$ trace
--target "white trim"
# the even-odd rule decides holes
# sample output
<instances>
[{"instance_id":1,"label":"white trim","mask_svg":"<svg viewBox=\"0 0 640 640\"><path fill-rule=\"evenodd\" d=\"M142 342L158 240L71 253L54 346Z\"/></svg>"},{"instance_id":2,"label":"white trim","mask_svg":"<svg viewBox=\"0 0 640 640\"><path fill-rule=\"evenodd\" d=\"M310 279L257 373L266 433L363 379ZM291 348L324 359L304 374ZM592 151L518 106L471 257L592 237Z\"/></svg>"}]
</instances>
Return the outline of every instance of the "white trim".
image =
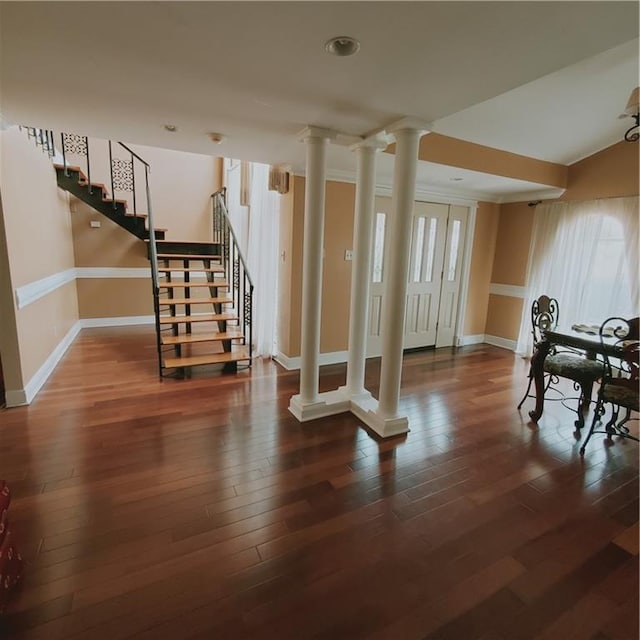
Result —
<instances>
[{"instance_id":1,"label":"white trim","mask_svg":"<svg viewBox=\"0 0 640 640\"><path fill-rule=\"evenodd\" d=\"M27 405L26 393L24 389L19 390L7 390L5 393L5 399L7 408L9 408Z\"/></svg>"},{"instance_id":2,"label":"white trim","mask_svg":"<svg viewBox=\"0 0 640 640\"><path fill-rule=\"evenodd\" d=\"M498 202L497 196L488 192L459 190L455 192L437 189L427 184L422 183L418 183L415 188L414 197L414 201L421 201L433 203L450 204L455 204L465 206L469 206L476 205L478 201L493 202ZM326 180L354 184L356 183L356 176L353 172L341 170L327 170L326 175ZM390 184L376 184L376 196L392 197L392 188ZM293 175L306 178L304 170L293 172Z\"/></svg>"},{"instance_id":3,"label":"white trim","mask_svg":"<svg viewBox=\"0 0 640 640\"><path fill-rule=\"evenodd\" d=\"M465 346L479 344L485 342L485 334L476 334L474 335L469 335L463 336L457 339L456 346L460 347Z\"/></svg>"},{"instance_id":4,"label":"white trim","mask_svg":"<svg viewBox=\"0 0 640 640\"><path fill-rule=\"evenodd\" d=\"M414 201L433 203L458 205L471 207L476 206L478 201L495 202L495 196L485 192L463 191L455 192L451 192L443 190L434 190L434 188L424 184L417 184L415 189L414 196ZM391 186L385 185L378 185L376 188L376 195L381 196L392 197L392 190Z\"/></svg>"},{"instance_id":5,"label":"white trim","mask_svg":"<svg viewBox=\"0 0 640 640\"><path fill-rule=\"evenodd\" d=\"M94 267L76 267L52 274L46 277L15 288L16 306L18 310L22 309L37 300L45 296L75 279L98 278L102 279L119 278L150 278L151 274L150 268L146 267L136 268ZM205 276L204 272L195 272L191 276ZM176 272L172 277L184 277Z\"/></svg>"},{"instance_id":6,"label":"white trim","mask_svg":"<svg viewBox=\"0 0 640 640\"><path fill-rule=\"evenodd\" d=\"M76 267L76 277L83 279L93 279L97 278L101 279L118 278L150 278L151 272L150 267L132 268L100 267Z\"/></svg>"},{"instance_id":7,"label":"white trim","mask_svg":"<svg viewBox=\"0 0 640 640\"><path fill-rule=\"evenodd\" d=\"M15 291L16 305L18 310L45 296L75 279L75 269L71 268L64 271L59 272L16 288Z\"/></svg>"},{"instance_id":8,"label":"white trim","mask_svg":"<svg viewBox=\"0 0 640 640\"><path fill-rule=\"evenodd\" d=\"M485 339L484 341L488 344L499 347L507 349L515 352L517 343L515 340L510 340L500 337L489 335L485 335Z\"/></svg>"},{"instance_id":9,"label":"white trim","mask_svg":"<svg viewBox=\"0 0 640 640\"><path fill-rule=\"evenodd\" d=\"M113 327L119 326L142 325L152 324L155 322L155 318L152 314L147 316L124 316L114 317L92 318L84 318L79 321L82 328Z\"/></svg>"},{"instance_id":10,"label":"white trim","mask_svg":"<svg viewBox=\"0 0 640 640\"><path fill-rule=\"evenodd\" d=\"M526 297L526 286L511 285L495 283L491 283L489 289L490 294L509 297L522 298Z\"/></svg>"},{"instance_id":11,"label":"white trim","mask_svg":"<svg viewBox=\"0 0 640 640\"><path fill-rule=\"evenodd\" d=\"M335 352L320 353L318 359L319 366L346 363L348 359L348 351L337 351ZM288 370L299 370L301 360L300 356L292 357L287 356L279 351L277 351L273 358L276 362Z\"/></svg>"},{"instance_id":12,"label":"white trim","mask_svg":"<svg viewBox=\"0 0 640 640\"><path fill-rule=\"evenodd\" d=\"M537 191L521 192L510 194L503 194L498 196L497 203L504 203L523 202L537 200L548 200L560 198L565 193L566 189L559 187L548 187Z\"/></svg>"},{"instance_id":13,"label":"white trim","mask_svg":"<svg viewBox=\"0 0 640 640\"><path fill-rule=\"evenodd\" d=\"M454 345L458 342L464 329L464 323L466 315L472 253L477 214L477 205L473 205L468 208L467 228L463 258L461 282L458 301L458 307L456 321L454 329Z\"/></svg>"},{"instance_id":14,"label":"white trim","mask_svg":"<svg viewBox=\"0 0 640 640\"><path fill-rule=\"evenodd\" d=\"M7 407L19 406L31 403L33 399L49 377L81 329L81 325L80 321L76 321L68 332L54 349L31 379L25 386L24 390L12 391L7 391L6 396Z\"/></svg>"}]
</instances>

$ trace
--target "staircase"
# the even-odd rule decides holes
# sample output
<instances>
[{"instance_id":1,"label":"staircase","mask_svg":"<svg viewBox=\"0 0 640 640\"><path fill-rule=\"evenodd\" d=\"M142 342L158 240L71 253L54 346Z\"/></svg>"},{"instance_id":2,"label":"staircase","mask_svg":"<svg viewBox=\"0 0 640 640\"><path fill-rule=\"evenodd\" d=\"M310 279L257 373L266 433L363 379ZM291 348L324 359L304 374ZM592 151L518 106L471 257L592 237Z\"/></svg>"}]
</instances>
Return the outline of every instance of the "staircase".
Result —
<instances>
[{"instance_id":1,"label":"staircase","mask_svg":"<svg viewBox=\"0 0 640 640\"><path fill-rule=\"evenodd\" d=\"M146 243L151 269L159 371L160 376L184 377L191 374L192 368L210 365L221 365L224 372L236 372L240 363L250 365L251 357L253 285L226 210L224 189L212 195L212 240L203 242L165 240L166 229L154 228L149 183L150 166L127 146L119 142L108 141L110 183L106 184L91 180L90 143L88 137L62 133L60 137L62 158L60 163L52 132L27 127L28 133L54 160L58 186L84 202ZM81 158L77 166L66 161L69 154ZM116 193L127 193L128 199L117 198ZM139 212L141 201L147 210Z\"/></svg>"}]
</instances>

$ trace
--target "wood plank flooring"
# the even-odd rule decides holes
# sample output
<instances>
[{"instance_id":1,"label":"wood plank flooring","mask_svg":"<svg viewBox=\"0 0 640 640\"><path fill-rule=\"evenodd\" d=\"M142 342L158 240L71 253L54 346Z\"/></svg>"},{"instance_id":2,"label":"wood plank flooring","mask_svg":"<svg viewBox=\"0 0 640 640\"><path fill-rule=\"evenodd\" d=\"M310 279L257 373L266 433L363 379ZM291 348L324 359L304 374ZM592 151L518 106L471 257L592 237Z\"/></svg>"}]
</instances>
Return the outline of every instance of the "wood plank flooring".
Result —
<instances>
[{"instance_id":1,"label":"wood plank flooring","mask_svg":"<svg viewBox=\"0 0 640 640\"><path fill-rule=\"evenodd\" d=\"M582 461L570 411L550 401L538 428L527 421L532 399L518 413L515 407L525 387L527 363L508 351L484 345L407 354L404 365L401 407L410 417L411 431L407 436L378 441L350 413L301 425L287 411L290 396L298 391L298 376L264 360L235 375L196 371L191 379L158 381L153 328L83 330L31 406L0 412L0 474L13 489L11 525L28 562L24 584L0 623L0 637L7 640L242 639L500 640L553 639L629 640L638 638L638 445L630 441L607 442L595 435ZM322 391L344 384L344 365L321 368ZM379 360L367 365L368 388L377 393Z\"/></svg>"}]
</instances>

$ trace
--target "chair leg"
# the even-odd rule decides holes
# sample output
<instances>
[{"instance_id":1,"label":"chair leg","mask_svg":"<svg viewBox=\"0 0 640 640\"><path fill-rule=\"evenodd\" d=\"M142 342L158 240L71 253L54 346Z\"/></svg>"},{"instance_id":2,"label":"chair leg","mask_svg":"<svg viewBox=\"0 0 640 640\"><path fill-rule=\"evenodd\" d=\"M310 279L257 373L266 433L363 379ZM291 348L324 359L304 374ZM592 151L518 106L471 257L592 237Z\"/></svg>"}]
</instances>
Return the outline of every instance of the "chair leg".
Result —
<instances>
[{"instance_id":1,"label":"chair leg","mask_svg":"<svg viewBox=\"0 0 640 640\"><path fill-rule=\"evenodd\" d=\"M604 402L599 398L598 398L594 412L593 419L587 436L580 449L580 455L583 456L587 445L594 432L596 424L601 418L604 413Z\"/></svg>"},{"instance_id":2,"label":"chair leg","mask_svg":"<svg viewBox=\"0 0 640 640\"><path fill-rule=\"evenodd\" d=\"M580 384L580 394L577 411L578 419L574 424L580 430L584 425L584 415L588 408L591 401L592 383L584 385Z\"/></svg>"},{"instance_id":3,"label":"chair leg","mask_svg":"<svg viewBox=\"0 0 640 640\"><path fill-rule=\"evenodd\" d=\"M530 367L529 376L529 380L527 388L525 393L520 402L517 406L517 409L520 410L520 409L527 397L529 397L529 391L530 391L533 380L533 373Z\"/></svg>"},{"instance_id":4,"label":"chair leg","mask_svg":"<svg viewBox=\"0 0 640 640\"><path fill-rule=\"evenodd\" d=\"M629 421L631 418L631 409L627 407L625 416L620 422L617 426L617 428L622 430L626 433L628 434L629 433L629 429L625 426L625 423Z\"/></svg>"},{"instance_id":5,"label":"chair leg","mask_svg":"<svg viewBox=\"0 0 640 640\"><path fill-rule=\"evenodd\" d=\"M618 419L619 411L619 407L616 405L612 405L612 415L610 419L605 426L605 429L609 438L616 434L615 426Z\"/></svg>"}]
</instances>

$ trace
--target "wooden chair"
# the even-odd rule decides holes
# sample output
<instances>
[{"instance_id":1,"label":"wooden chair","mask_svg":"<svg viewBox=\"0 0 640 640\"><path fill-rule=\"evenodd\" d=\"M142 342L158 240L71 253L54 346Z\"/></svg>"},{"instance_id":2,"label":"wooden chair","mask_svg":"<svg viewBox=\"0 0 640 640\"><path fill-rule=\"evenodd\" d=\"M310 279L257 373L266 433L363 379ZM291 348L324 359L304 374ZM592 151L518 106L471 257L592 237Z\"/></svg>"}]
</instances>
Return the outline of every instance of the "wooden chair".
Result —
<instances>
[{"instance_id":1,"label":"wooden chair","mask_svg":"<svg viewBox=\"0 0 640 640\"><path fill-rule=\"evenodd\" d=\"M609 439L616 435L638 441L638 438L631 434L626 424L631 418L631 412L640 412L639 401L639 386L640 352L639 329L640 319L637 317L629 320L617 317L611 317L604 321L599 330L605 360L603 374L593 419L589 432L580 450L583 456L587 444L594 433L606 433ZM601 423L607 404L612 406L611 419L600 429L596 429L596 425ZM619 354L611 356L609 351L604 349L605 343L609 347L619 348ZM621 407L626 410L624 418L618 422ZM613 326L613 336L609 338Z\"/></svg>"},{"instance_id":2,"label":"wooden chair","mask_svg":"<svg viewBox=\"0 0 640 640\"><path fill-rule=\"evenodd\" d=\"M574 424L579 429L584 426L584 413L588 408L591 398L591 392L593 385L602 375L603 367L602 363L588 359L580 352L567 349L560 350L553 346L544 361L543 367L547 377L544 389L545 394L550 387L555 390L555 386L561 377L573 381L574 389L580 393L575 411L578 417ZM559 305L557 300L546 295L542 295L533 302L531 310L532 330L534 345L541 340L545 331L557 328L559 317ZM530 393L533 377L533 371L530 366L529 373L529 382L525 393L517 408L520 409L527 397L536 397ZM559 395L558 399L564 402L566 398L558 390Z\"/></svg>"}]
</instances>

